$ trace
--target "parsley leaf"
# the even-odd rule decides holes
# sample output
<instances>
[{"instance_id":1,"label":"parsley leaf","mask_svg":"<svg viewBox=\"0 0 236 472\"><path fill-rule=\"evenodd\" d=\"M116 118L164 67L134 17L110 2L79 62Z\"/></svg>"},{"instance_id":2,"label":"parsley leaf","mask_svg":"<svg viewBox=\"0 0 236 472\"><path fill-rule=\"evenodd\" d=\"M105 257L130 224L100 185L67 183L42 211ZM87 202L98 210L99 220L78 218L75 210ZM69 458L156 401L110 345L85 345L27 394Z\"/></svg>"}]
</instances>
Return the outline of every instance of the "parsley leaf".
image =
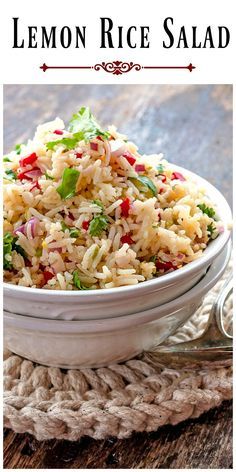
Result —
<instances>
[{"instance_id":1,"label":"parsley leaf","mask_svg":"<svg viewBox=\"0 0 236 472\"><path fill-rule=\"evenodd\" d=\"M4 156L3 158L3 162L11 162L11 161L8 156Z\"/></svg>"},{"instance_id":2,"label":"parsley leaf","mask_svg":"<svg viewBox=\"0 0 236 472\"><path fill-rule=\"evenodd\" d=\"M65 137L61 139L49 142L46 145L49 150L54 150L55 146L60 145L64 145L68 150L72 149L76 147L77 143L83 140L88 141L94 137L99 136L107 140L111 135L107 132L102 130L92 114L88 107L82 107L77 114L74 114L69 124L69 131L73 133L73 137Z\"/></svg>"},{"instance_id":3,"label":"parsley leaf","mask_svg":"<svg viewBox=\"0 0 236 472\"><path fill-rule=\"evenodd\" d=\"M108 220L106 216L104 215L101 215L94 217L89 226L89 232L91 235L92 236L98 236L106 229L108 224Z\"/></svg>"},{"instance_id":4,"label":"parsley leaf","mask_svg":"<svg viewBox=\"0 0 236 472\"><path fill-rule=\"evenodd\" d=\"M69 231L70 233L70 237L73 238L78 238L78 237L80 233L80 232L79 230L75 228L71 228Z\"/></svg>"},{"instance_id":5,"label":"parsley leaf","mask_svg":"<svg viewBox=\"0 0 236 472\"><path fill-rule=\"evenodd\" d=\"M78 288L80 290L88 290L89 288L82 284L81 280L80 282L78 271L77 270L73 272L73 282L76 288Z\"/></svg>"},{"instance_id":6,"label":"parsley leaf","mask_svg":"<svg viewBox=\"0 0 236 472\"><path fill-rule=\"evenodd\" d=\"M54 177L50 176L47 172L46 170L45 174L46 180L54 180Z\"/></svg>"},{"instance_id":7,"label":"parsley leaf","mask_svg":"<svg viewBox=\"0 0 236 472\"><path fill-rule=\"evenodd\" d=\"M61 185L57 187L57 191L63 200L70 198L74 196L76 192L76 186L80 173L78 170L71 168L65 168L62 177L62 181Z\"/></svg>"},{"instance_id":8,"label":"parsley leaf","mask_svg":"<svg viewBox=\"0 0 236 472\"><path fill-rule=\"evenodd\" d=\"M4 171L6 172L4 173L8 176L7 179L10 180L16 180L17 178L17 176L16 172L12 171L14 170L8 169Z\"/></svg>"},{"instance_id":9,"label":"parsley leaf","mask_svg":"<svg viewBox=\"0 0 236 472\"><path fill-rule=\"evenodd\" d=\"M22 144L16 144L15 147L16 154L19 155L21 152L21 148Z\"/></svg>"},{"instance_id":10,"label":"parsley leaf","mask_svg":"<svg viewBox=\"0 0 236 472\"><path fill-rule=\"evenodd\" d=\"M95 204L102 209L102 211L104 211L104 207L101 201L96 199L97 200L94 200L91 202Z\"/></svg>"},{"instance_id":11,"label":"parsley leaf","mask_svg":"<svg viewBox=\"0 0 236 472\"><path fill-rule=\"evenodd\" d=\"M216 229L216 228L217 227L213 226L213 222L211 222L210 225L207 226L207 232L211 233L209 234L212 235L213 234Z\"/></svg>"},{"instance_id":12,"label":"parsley leaf","mask_svg":"<svg viewBox=\"0 0 236 472\"><path fill-rule=\"evenodd\" d=\"M96 121L89 108L90 107L81 107L79 111L75 114L73 116L69 124L69 131L76 133L81 133L81 139L88 141L94 137L99 136L103 137L104 139L108 139L110 135L108 132L104 132Z\"/></svg>"},{"instance_id":13,"label":"parsley leaf","mask_svg":"<svg viewBox=\"0 0 236 472\"><path fill-rule=\"evenodd\" d=\"M4 269L10 269L12 268L12 264L6 257L6 255L11 255L13 250L20 254L25 258L26 258L26 254L22 247L16 244L16 242L18 238L14 236L9 232L8 232L4 235L3 242L3 265Z\"/></svg>"},{"instance_id":14,"label":"parsley leaf","mask_svg":"<svg viewBox=\"0 0 236 472\"><path fill-rule=\"evenodd\" d=\"M40 247L38 248L37 248L35 252L35 256L39 258L42 256L42 248Z\"/></svg>"},{"instance_id":15,"label":"parsley leaf","mask_svg":"<svg viewBox=\"0 0 236 472\"><path fill-rule=\"evenodd\" d=\"M215 210L213 208L207 207L205 203L197 205L198 208L201 209L202 212L206 214L210 217L213 218L215 215Z\"/></svg>"},{"instance_id":16,"label":"parsley leaf","mask_svg":"<svg viewBox=\"0 0 236 472\"><path fill-rule=\"evenodd\" d=\"M134 184L141 192L147 193L149 191L151 191L152 195L155 196L157 195L157 190L152 180L145 176L137 176L139 177L131 178L130 177L131 182L132 180Z\"/></svg>"},{"instance_id":17,"label":"parsley leaf","mask_svg":"<svg viewBox=\"0 0 236 472\"><path fill-rule=\"evenodd\" d=\"M149 262L153 262L155 265L157 258L157 256L155 255L151 257L149 261Z\"/></svg>"},{"instance_id":18,"label":"parsley leaf","mask_svg":"<svg viewBox=\"0 0 236 472\"><path fill-rule=\"evenodd\" d=\"M164 166L161 164L160 164L155 168L157 169L159 173L163 173L164 171Z\"/></svg>"},{"instance_id":19,"label":"parsley leaf","mask_svg":"<svg viewBox=\"0 0 236 472\"><path fill-rule=\"evenodd\" d=\"M79 230L73 227L73 228L68 227L64 222L65 221L61 221L62 232L63 230L64 232L67 228L69 231L69 233L72 238L77 238L79 236L80 232Z\"/></svg>"},{"instance_id":20,"label":"parsley leaf","mask_svg":"<svg viewBox=\"0 0 236 472\"><path fill-rule=\"evenodd\" d=\"M3 265L4 269L11 269L12 267L12 266L11 262L6 259L6 255L11 255L12 251L12 244L14 237L10 234L12 233L7 232L4 236L3 241Z\"/></svg>"},{"instance_id":21,"label":"parsley leaf","mask_svg":"<svg viewBox=\"0 0 236 472\"><path fill-rule=\"evenodd\" d=\"M48 150L54 150L55 146L59 145L63 145L69 150L74 149L78 141L82 140L82 138L80 138L79 134L74 134L73 137L67 137L57 140L49 142L46 145Z\"/></svg>"}]
</instances>

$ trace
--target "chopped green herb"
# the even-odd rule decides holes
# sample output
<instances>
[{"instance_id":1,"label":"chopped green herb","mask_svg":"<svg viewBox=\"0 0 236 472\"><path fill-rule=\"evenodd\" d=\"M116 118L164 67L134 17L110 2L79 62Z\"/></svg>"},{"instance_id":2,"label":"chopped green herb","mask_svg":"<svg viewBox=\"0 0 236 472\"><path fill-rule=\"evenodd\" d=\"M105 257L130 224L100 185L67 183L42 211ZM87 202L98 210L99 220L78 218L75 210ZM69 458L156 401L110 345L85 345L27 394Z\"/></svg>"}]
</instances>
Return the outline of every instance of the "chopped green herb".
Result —
<instances>
[{"instance_id":1,"label":"chopped green herb","mask_svg":"<svg viewBox=\"0 0 236 472\"><path fill-rule=\"evenodd\" d=\"M89 232L91 235L92 236L98 236L106 229L108 224L108 220L106 216L104 215L101 215L94 217L89 226Z\"/></svg>"},{"instance_id":2,"label":"chopped green herb","mask_svg":"<svg viewBox=\"0 0 236 472\"><path fill-rule=\"evenodd\" d=\"M80 140L84 140L87 141L97 136L100 136L107 140L110 136L109 132L104 132L96 121L89 108L90 107L81 107L78 113L74 114L69 124L69 131L74 132L72 133L80 134Z\"/></svg>"},{"instance_id":3,"label":"chopped green herb","mask_svg":"<svg viewBox=\"0 0 236 472\"><path fill-rule=\"evenodd\" d=\"M213 208L207 207L205 203L202 204L197 205L197 207L201 209L202 212L206 214L210 217L213 218L215 215L215 210Z\"/></svg>"},{"instance_id":4,"label":"chopped green herb","mask_svg":"<svg viewBox=\"0 0 236 472\"><path fill-rule=\"evenodd\" d=\"M67 230L65 229L69 229L69 228L64 222L64 221L59 222L61 223L62 232L63 231Z\"/></svg>"},{"instance_id":5,"label":"chopped green herb","mask_svg":"<svg viewBox=\"0 0 236 472\"><path fill-rule=\"evenodd\" d=\"M78 237L80 233L80 232L79 230L75 228L71 228L69 231L70 233L70 237L73 238L78 238Z\"/></svg>"},{"instance_id":6,"label":"chopped green herb","mask_svg":"<svg viewBox=\"0 0 236 472\"><path fill-rule=\"evenodd\" d=\"M216 231L216 227L212 224L214 223L212 221L207 227L207 232L211 233L209 234L211 235Z\"/></svg>"},{"instance_id":7,"label":"chopped green herb","mask_svg":"<svg viewBox=\"0 0 236 472\"><path fill-rule=\"evenodd\" d=\"M151 257L149 261L150 262L156 263L157 257L156 255L155 255Z\"/></svg>"},{"instance_id":8,"label":"chopped green herb","mask_svg":"<svg viewBox=\"0 0 236 472\"><path fill-rule=\"evenodd\" d=\"M65 168L62 177L62 181L61 185L57 187L57 191L61 197L62 201L63 200L70 198L74 196L76 192L76 186L80 173L78 170L71 168Z\"/></svg>"},{"instance_id":9,"label":"chopped green herb","mask_svg":"<svg viewBox=\"0 0 236 472\"><path fill-rule=\"evenodd\" d=\"M3 162L11 162L11 161L8 156L4 156L3 158Z\"/></svg>"},{"instance_id":10,"label":"chopped green herb","mask_svg":"<svg viewBox=\"0 0 236 472\"><path fill-rule=\"evenodd\" d=\"M47 172L46 170L45 175L46 179L49 180L54 180L54 177L50 176Z\"/></svg>"},{"instance_id":11,"label":"chopped green herb","mask_svg":"<svg viewBox=\"0 0 236 472\"><path fill-rule=\"evenodd\" d=\"M63 231L65 231L67 228L69 231L69 233L72 238L77 238L79 236L80 232L79 230L73 227L73 228L68 227L64 222L65 221L61 221L61 226Z\"/></svg>"},{"instance_id":12,"label":"chopped green herb","mask_svg":"<svg viewBox=\"0 0 236 472\"><path fill-rule=\"evenodd\" d=\"M3 242L3 263L4 269L10 269L12 268L12 264L6 257L7 255L11 255L13 250L14 250L20 254L25 258L26 258L26 254L22 247L16 244L16 242L18 238L14 236L9 232L8 232L4 235Z\"/></svg>"},{"instance_id":13,"label":"chopped green herb","mask_svg":"<svg viewBox=\"0 0 236 472\"><path fill-rule=\"evenodd\" d=\"M8 180L15 180L17 179L17 175L16 172L12 171L14 170L8 169L4 171L6 172L4 173L8 176Z\"/></svg>"},{"instance_id":14,"label":"chopped green herb","mask_svg":"<svg viewBox=\"0 0 236 472\"><path fill-rule=\"evenodd\" d=\"M131 182L132 180L134 184L141 192L148 193L146 192L151 191L152 195L155 196L157 195L157 190L154 184L148 177L144 176L137 176L139 177L131 178L130 177Z\"/></svg>"},{"instance_id":15,"label":"chopped green herb","mask_svg":"<svg viewBox=\"0 0 236 472\"><path fill-rule=\"evenodd\" d=\"M59 145L63 145L67 149L74 149L77 143L83 140L88 141L94 137L99 136L107 140L110 136L109 132L104 132L99 126L91 112L88 107L82 107L77 114L74 114L69 124L69 131L73 133L73 137L65 137L61 139L49 142L46 145L49 150L54 150L55 146Z\"/></svg>"},{"instance_id":16,"label":"chopped green herb","mask_svg":"<svg viewBox=\"0 0 236 472\"><path fill-rule=\"evenodd\" d=\"M101 201L99 200L93 200L92 203L96 204L98 206L103 210L101 211L104 211L104 207Z\"/></svg>"},{"instance_id":17,"label":"chopped green herb","mask_svg":"<svg viewBox=\"0 0 236 472\"><path fill-rule=\"evenodd\" d=\"M73 272L73 282L76 288L78 288L80 290L88 290L89 288L82 284L82 282L80 280L77 269L76 271Z\"/></svg>"},{"instance_id":18,"label":"chopped green herb","mask_svg":"<svg viewBox=\"0 0 236 472\"><path fill-rule=\"evenodd\" d=\"M41 257L42 253L42 248L37 248L35 252L36 257Z\"/></svg>"},{"instance_id":19,"label":"chopped green herb","mask_svg":"<svg viewBox=\"0 0 236 472\"><path fill-rule=\"evenodd\" d=\"M16 144L15 147L16 154L19 155L21 152L21 148L22 144Z\"/></svg>"},{"instance_id":20,"label":"chopped green herb","mask_svg":"<svg viewBox=\"0 0 236 472\"><path fill-rule=\"evenodd\" d=\"M12 267L12 266L11 262L7 260L6 256L12 254L12 245L14 237L10 234L12 233L7 232L4 236L3 241L3 265L4 269L11 269Z\"/></svg>"},{"instance_id":21,"label":"chopped green herb","mask_svg":"<svg viewBox=\"0 0 236 472\"><path fill-rule=\"evenodd\" d=\"M161 164L160 164L156 167L159 173L163 173L164 171L164 166Z\"/></svg>"},{"instance_id":22,"label":"chopped green herb","mask_svg":"<svg viewBox=\"0 0 236 472\"><path fill-rule=\"evenodd\" d=\"M46 145L48 150L54 150L55 146L60 145L66 146L64 147L69 150L70 150L74 148L78 142L79 141L81 140L79 135L74 134L73 137L67 137L57 140L49 142Z\"/></svg>"}]
</instances>

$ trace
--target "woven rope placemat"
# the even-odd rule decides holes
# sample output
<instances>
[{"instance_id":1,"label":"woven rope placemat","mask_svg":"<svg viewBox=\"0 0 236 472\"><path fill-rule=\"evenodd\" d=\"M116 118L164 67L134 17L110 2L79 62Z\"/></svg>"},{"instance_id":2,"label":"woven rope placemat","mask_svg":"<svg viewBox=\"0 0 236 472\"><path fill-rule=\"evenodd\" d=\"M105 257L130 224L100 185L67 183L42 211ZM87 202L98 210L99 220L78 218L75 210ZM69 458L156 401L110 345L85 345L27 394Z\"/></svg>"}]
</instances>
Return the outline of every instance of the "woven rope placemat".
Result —
<instances>
[{"instance_id":1,"label":"woven rope placemat","mask_svg":"<svg viewBox=\"0 0 236 472\"><path fill-rule=\"evenodd\" d=\"M189 418L196 418L209 409L220 405L223 400L232 399L232 367L226 363L194 369L182 369L176 370L152 363L148 358L144 360L136 359L104 368L72 370L65 371L58 368L51 368L37 365L6 350L4 364L4 425L19 433L31 432L38 440L57 439L76 440L85 435L98 439L103 439L113 435L123 439L130 436L132 432L154 431L166 424L174 425ZM179 342L196 337L203 331L207 321L210 307L217 293L230 268L232 262L223 277L205 299L203 305L186 324L169 339L168 343ZM225 323L231 331L232 315L232 298L229 298L225 308Z\"/></svg>"}]
</instances>

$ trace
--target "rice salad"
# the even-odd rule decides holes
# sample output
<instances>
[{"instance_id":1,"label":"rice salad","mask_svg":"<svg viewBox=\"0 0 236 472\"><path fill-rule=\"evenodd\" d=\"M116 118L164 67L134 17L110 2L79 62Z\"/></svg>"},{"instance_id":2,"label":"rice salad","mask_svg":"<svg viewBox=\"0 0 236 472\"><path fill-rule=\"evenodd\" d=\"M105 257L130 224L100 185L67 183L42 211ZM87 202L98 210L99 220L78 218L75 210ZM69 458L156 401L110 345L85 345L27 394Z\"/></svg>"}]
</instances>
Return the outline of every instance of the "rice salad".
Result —
<instances>
[{"instance_id":1,"label":"rice salad","mask_svg":"<svg viewBox=\"0 0 236 472\"><path fill-rule=\"evenodd\" d=\"M210 241L223 231L222 224L217 218L217 209L200 187L187 176L176 171L161 155L142 155L138 153L138 147L123 135L119 134L114 126L110 126L107 131L103 131L88 108L83 107L72 118L66 130L62 119L57 118L51 122L38 126L34 138L25 144L17 145L14 151L4 157L4 256L4 280L9 283L28 287L67 290L103 289L136 284L178 269L200 257Z\"/></svg>"}]
</instances>

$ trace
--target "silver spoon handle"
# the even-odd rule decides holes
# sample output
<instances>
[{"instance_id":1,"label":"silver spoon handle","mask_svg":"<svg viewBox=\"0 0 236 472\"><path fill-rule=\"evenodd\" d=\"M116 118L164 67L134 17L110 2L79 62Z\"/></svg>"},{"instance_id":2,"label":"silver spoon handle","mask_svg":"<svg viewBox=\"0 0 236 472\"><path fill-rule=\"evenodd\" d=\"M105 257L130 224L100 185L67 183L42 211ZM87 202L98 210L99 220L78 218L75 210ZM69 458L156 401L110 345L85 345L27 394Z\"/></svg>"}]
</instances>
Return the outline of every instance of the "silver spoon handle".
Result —
<instances>
[{"instance_id":1,"label":"silver spoon handle","mask_svg":"<svg viewBox=\"0 0 236 472\"><path fill-rule=\"evenodd\" d=\"M222 287L215 303L212 308L215 312L215 317L218 327L221 332L226 338L231 339L234 337L226 331L224 325L224 311L223 313L225 303L227 299L233 290L233 275L232 270Z\"/></svg>"}]
</instances>

